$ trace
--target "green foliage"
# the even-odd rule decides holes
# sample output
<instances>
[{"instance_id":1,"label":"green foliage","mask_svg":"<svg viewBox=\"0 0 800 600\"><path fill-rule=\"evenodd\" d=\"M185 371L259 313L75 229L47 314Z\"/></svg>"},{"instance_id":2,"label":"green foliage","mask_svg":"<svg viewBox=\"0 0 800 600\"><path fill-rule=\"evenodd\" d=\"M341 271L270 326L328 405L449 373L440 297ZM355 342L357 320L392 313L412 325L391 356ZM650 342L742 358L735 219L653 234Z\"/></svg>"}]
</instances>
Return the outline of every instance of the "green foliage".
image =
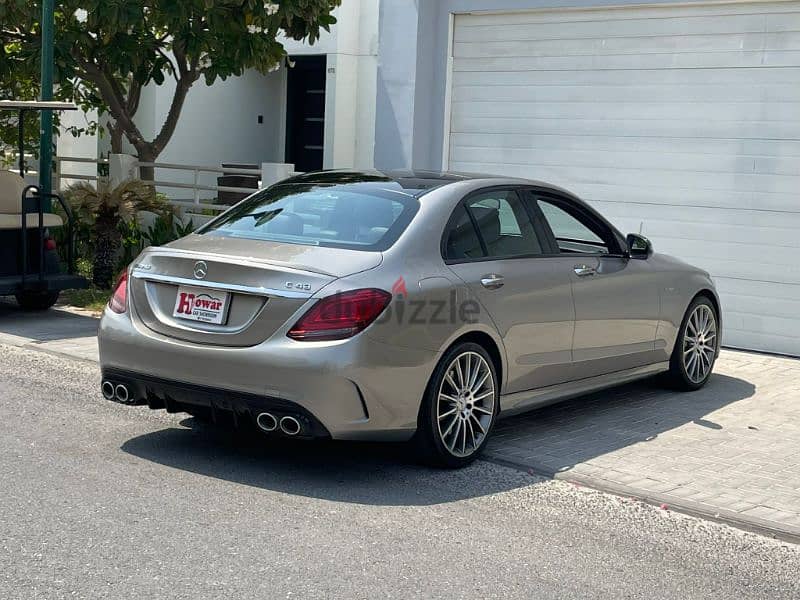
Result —
<instances>
[{"instance_id":1,"label":"green foliage","mask_svg":"<svg viewBox=\"0 0 800 600\"><path fill-rule=\"evenodd\" d=\"M121 254L117 265L119 270L130 264L141 251L144 247L145 239L137 218L134 218L127 221L120 221L118 225L121 237Z\"/></svg>"},{"instance_id":2,"label":"green foliage","mask_svg":"<svg viewBox=\"0 0 800 600\"><path fill-rule=\"evenodd\" d=\"M93 224L83 219L76 218L73 224L73 233L76 269L80 275L84 276L91 271L91 258L93 254L92 229ZM61 262L66 266L68 243L68 226L50 229L51 234L57 245L57 249ZM53 211L60 216L65 223L68 221L59 204L53 203Z\"/></svg>"},{"instance_id":3,"label":"green foliage","mask_svg":"<svg viewBox=\"0 0 800 600\"><path fill-rule=\"evenodd\" d=\"M107 219L115 223L132 219L139 211L146 210L155 212L163 210L167 207L153 192L152 186L140 180L131 180L125 181L116 186L112 186L107 179L99 179L96 185L86 182L79 182L68 187L65 192L65 200L70 204L81 220L96 224L98 220Z\"/></svg>"},{"instance_id":4,"label":"green foliage","mask_svg":"<svg viewBox=\"0 0 800 600\"><path fill-rule=\"evenodd\" d=\"M193 221L179 219L168 204L168 197L162 193L151 194L151 186L139 187L140 182L128 182L110 191L102 182L99 193L90 186L81 185L67 190L65 197L73 208L76 218L74 223L75 259L78 274L91 279L98 249L98 240L112 240L116 249L116 273L120 271L132 262L147 245L163 245L192 233L195 229ZM67 227L53 229L53 233L63 264L67 259ZM101 212L93 209L98 203L108 205L115 203L110 194L115 193L116 202L121 202L126 191L136 190L139 195L134 199L127 197L126 206L121 210L111 210L106 206ZM151 225L143 230L139 220L139 210L155 212L157 216ZM112 233L107 230L110 223L117 230ZM90 203L85 202L87 194L93 199ZM57 212L66 220L66 216L56 207Z\"/></svg>"},{"instance_id":5,"label":"green foliage","mask_svg":"<svg viewBox=\"0 0 800 600\"><path fill-rule=\"evenodd\" d=\"M91 279L92 271L92 263L90 255L81 255L76 261L76 270L77 274L87 279ZM66 257L62 259L66 262Z\"/></svg>"},{"instance_id":6,"label":"green foliage","mask_svg":"<svg viewBox=\"0 0 800 600\"><path fill-rule=\"evenodd\" d=\"M340 0L223 0L63 0L56 3L55 78L59 97L109 113L113 120L112 145L118 144L123 132L143 160L153 160L171 138L189 88L201 77L208 86L218 79L241 75L249 68L265 73L276 68L287 55L279 39L283 34L293 39L317 40L322 29L328 30L335 20L331 13ZM35 97L39 69L41 0L0 0L0 93L10 97ZM146 140L133 121L143 87L150 83L161 84L168 78L175 79L175 90L169 115L153 140Z\"/></svg>"},{"instance_id":7,"label":"green foliage","mask_svg":"<svg viewBox=\"0 0 800 600\"><path fill-rule=\"evenodd\" d=\"M144 239L152 246L159 246L164 245L176 239L172 219L162 215L159 215L143 234Z\"/></svg>"},{"instance_id":8,"label":"green foliage","mask_svg":"<svg viewBox=\"0 0 800 600\"><path fill-rule=\"evenodd\" d=\"M87 182L76 183L65 190L65 200L71 205L73 212L82 226L89 225L91 233L92 263L92 281L95 286L102 289L110 287L120 251L123 247L123 233L120 224L134 220L139 212L145 210L157 212L165 210L165 205L156 199L152 186L138 180L129 180L113 187L107 179L100 179L95 187Z\"/></svg>"},{"instance_id":9,"label":"green foliage","mask_svg":"<svg viewBox=\"0 0 800 600\"><path fill-rule=\"evenodd\" d=\"M39 77L39 49L32 50L23 31L19 29L21 23L32 23L31 15L21 19L19 13L33 10L25 0L0 0L0 100L37 100L40 94ZM15 156L18 146L18 111L0 111L0 167L16 165L17 160ZM54 93L54 99L76 101L83 109L96 108L99 98L87 93L87 89L79 86L74 76L60 79ZM37 157L39 153L40 119L38 113L27 113L25 118L23 143L25 152ZM76 136L97 131L97 122L88 122L84 128L73 127L68 130L70 134ZM53 133L57 135L60 125L58 112L53 112ZM28 34L38 36L38 19L35 31ZM37 2L37 19L42 7Z\"/></svg>"},{"instance_id":10,"label":"green foliage","mask_svg":"<svg viewBox=\"0 0 800 600\"><path fill-rule=\"evenodd\" d=\"M171 212L159 215L143 234L143 237L150 246L159 246L164 245L183 237L193 232L195 228L191 219L184 223Z\"/></svg>"},{"instance_id":11,"label":"green foliage","mask_svg":"<svg viewBox=\"0 0 800 600\"><path fill-rule=\"evenodd\" d=\"M0 111L0 168L16 165L15 153L18 145L18 115L16 111ZM0 53L0 99L5 100L9 99L30 100L36 99L38 92L38 87L32 79L7 77L3 75L10 65L4 63L7 58L4 53ZM38 119L29 113L25 120L24 139L25 151L38 155L39 125Z\"/></svg>"},{"instance_id":12,"label":"green foliage","mask_svg":"<svg viewBox=\"0 0 800 600\"><path fill-rule=\"evenodd\" d=\"M62 293L61 300L73 306L81 308L98 313L102 312L110 297L111 293L109 289L104 290L91 287L87 289L66 290Z\"/></svg>"},{"instance_id":13,"label":"green foliage","mask_svg":"<svg viewBox=\"0 0 800 600\"><path fill-rule=\"evenodd\" d=\"M175 231L176 229L176 235L178 239L186 236L194 232L195 228L193 221L190 218L187 223L176 222Z\"/></svg>"}]
</instances>

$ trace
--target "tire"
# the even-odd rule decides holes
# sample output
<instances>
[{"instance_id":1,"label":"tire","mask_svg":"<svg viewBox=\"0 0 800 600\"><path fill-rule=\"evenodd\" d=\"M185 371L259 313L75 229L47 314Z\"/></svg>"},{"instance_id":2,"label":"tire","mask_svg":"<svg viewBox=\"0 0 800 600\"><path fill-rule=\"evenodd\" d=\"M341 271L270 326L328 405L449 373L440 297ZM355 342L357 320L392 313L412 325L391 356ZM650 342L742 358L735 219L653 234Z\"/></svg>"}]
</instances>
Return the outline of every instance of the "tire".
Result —
<instances>
[{"instance_id":1,"label":"tire","mask_svg":"<svg viewBox=\"0 0 800 600\"><path fill-rule=\"evenodd\" d=\"M422 402L415 441L420 459L433 466L445 468L460 468L473 462L482 452L494 426L499 407L499 385L496 369L488 352L481 346L475 343L467 342L455 346L445 353L432 375ZM463 378L473 382L471 393L463 393ZM462 375L462 380L458 376L458 367Z\"/></svg>"},{"instance_id":2,"label":"tire","mask_svg":"<svg viewBox=\"0 0 800 600\"><path fill-rule=\"evenodd\" d=\"M57 301L59 297L59 292L22 292L15 295L18 304L23 310L32 311L39 311L46 310L53 306Z\"/></svg>"},{"instance_id":3,"label":"tire","mask_svg":"<svg viewBox=\"0 0 800 600\"><path fill-rule=\"evenodd\" d=\"M667 382L673 388L684 391L692 391L702 388L707 382L711 375L718 351L719 339L718 315L715 307L707 296L698 296L692 301L683 317L670 361L670 369L667 375Z\"/></svg>"}]
</instances>

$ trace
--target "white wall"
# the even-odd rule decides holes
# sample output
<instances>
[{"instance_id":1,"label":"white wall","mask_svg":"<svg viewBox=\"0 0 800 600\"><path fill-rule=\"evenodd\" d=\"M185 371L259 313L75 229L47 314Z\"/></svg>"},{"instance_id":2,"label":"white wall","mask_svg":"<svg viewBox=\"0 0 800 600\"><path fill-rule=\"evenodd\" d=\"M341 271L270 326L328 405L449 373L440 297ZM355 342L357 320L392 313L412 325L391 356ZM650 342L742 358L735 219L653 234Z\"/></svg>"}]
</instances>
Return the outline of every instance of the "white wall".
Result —
<instances>
[{"instance_id":1,"label":"white wall","mask_svg":"<svg viewBox=\"0 0 800 600\"><path fill-rule=\"evenodd\" d=\"M279 115L282 96L284 92L282 77L277 73L262 75L255 71L249 71L240 77L217 82L208 87L201 78L190 90L176 129L168 145L158 158L158 162L215 166L231 162L260 164L264 162L282 162L283 151L280 145L281 125ZM154 129L148 135L154 135L168 113L174 89L174 80L154 89ZM162 179L191 181L191 175L176 171L157 171L156 178ZM209 185L216 184L216 175L206 173L199 182ZM169 195L178 197L178 190L172 190ZM263 116L263 123L258 123L258 115ZM211 191L206 196L215 195Z\"/></svg>"},{"instance_id":2,"label":"white wall","mask_svg":"<svg viewBox=\"0 0 800 600\"><path fill-rule=\"evenodd\" d=\"M79 111L65 111L60 114L61 128L56 141L57 145L56 156L63 156L95 159L98 155L98 136L94 134L84 134L75 138L67 129L74 126L80 128L88 127L89 123L98 120L97 111L93 110L86 113ZM97 175L97 168L95 164L67 162L62 164L62 172L79 175ZM60 185L62 189L78 180L62 179Z\"/></svg>"}]
</instances>

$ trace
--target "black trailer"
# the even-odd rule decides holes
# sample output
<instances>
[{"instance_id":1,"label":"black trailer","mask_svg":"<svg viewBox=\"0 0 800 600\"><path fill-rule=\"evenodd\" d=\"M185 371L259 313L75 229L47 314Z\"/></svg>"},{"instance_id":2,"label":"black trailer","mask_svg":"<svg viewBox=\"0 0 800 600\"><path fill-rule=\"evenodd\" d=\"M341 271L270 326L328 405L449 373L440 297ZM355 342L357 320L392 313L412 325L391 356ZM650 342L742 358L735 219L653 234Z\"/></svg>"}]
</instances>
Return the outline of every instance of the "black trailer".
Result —
<instances>
[{"instance_id":1,"label":"black trailer","mask_svg":"<svg viewBox=\"0 0 800 600\"><path fill-rule=\"evenodd\" d=\"M70 208L61 196L24 183L24 149L23 126L26 113L45 110L76 110L73 103L0 101L0 110L16 110L19 117L19 173L0 171L0 296L14 295L22 308L35 310L48 308L56 302L60 291L67 289L85 288L89 285L86 279L75 274L74 257L74 217ZM62 267L51 229L66 227L66 266ZM66 221L47 210L51 204L58 204L62 208Z\"/></svg>"}]
</instances>

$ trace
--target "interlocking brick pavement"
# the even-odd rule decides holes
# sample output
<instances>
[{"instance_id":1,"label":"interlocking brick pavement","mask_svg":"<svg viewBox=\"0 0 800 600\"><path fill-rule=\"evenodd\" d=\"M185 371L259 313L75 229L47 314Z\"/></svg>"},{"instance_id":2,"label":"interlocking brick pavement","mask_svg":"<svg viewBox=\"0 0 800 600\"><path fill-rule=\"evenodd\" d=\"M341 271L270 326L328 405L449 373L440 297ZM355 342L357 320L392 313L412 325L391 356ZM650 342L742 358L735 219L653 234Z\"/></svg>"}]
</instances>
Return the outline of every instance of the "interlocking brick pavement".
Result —
<instances>
[{"instance_id":1,"label":"interlocking brick pavement","mask_svg":"<svg viewBox=\"0 0 800 600\"><path fill-rule=\"evenodd\" d=\"M666 390L654 379L596 393L500 421L488 446L487 457L572 480L738 522L800 536L800 360L723 349L708 385L697 392L683 393Z\"/></svg>"}]
</instances>

